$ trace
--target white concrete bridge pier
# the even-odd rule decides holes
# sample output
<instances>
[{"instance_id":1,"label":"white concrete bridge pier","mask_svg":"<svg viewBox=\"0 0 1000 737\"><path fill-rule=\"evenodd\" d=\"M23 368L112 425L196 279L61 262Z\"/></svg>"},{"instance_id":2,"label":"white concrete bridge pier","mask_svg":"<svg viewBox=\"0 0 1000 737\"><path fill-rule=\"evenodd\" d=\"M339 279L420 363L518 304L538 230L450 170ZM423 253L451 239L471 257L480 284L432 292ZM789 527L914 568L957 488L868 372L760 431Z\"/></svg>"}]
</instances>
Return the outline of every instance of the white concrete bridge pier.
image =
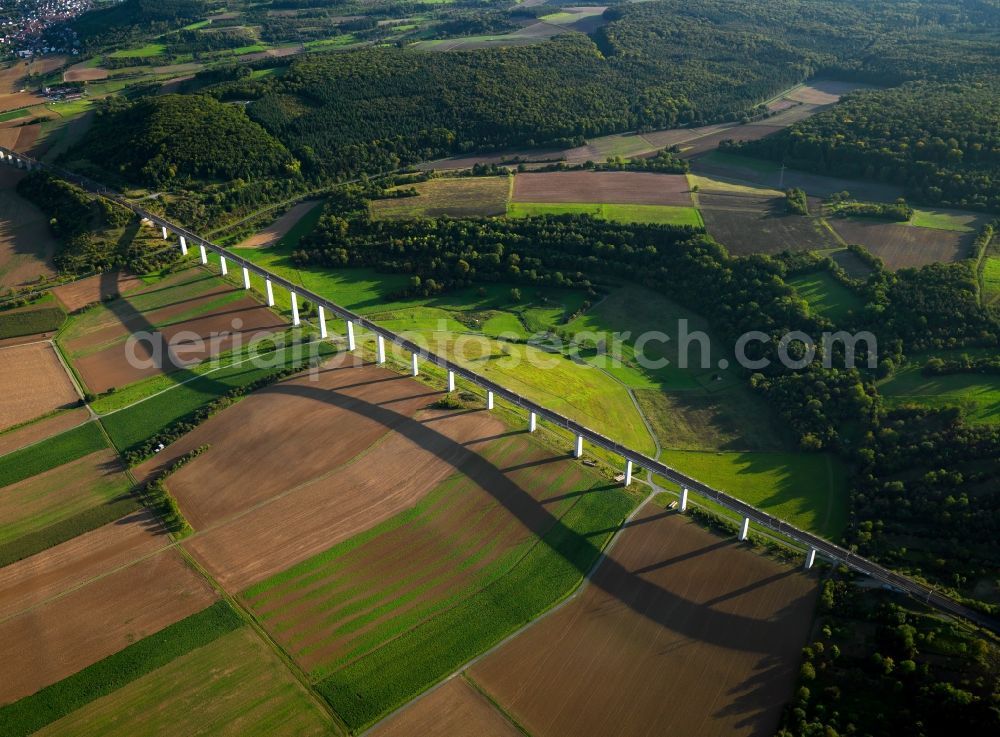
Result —
<instances>
[{"instance_id":1,"label":"white concrete bridge pier","mask_svg":"<svg viewBox=\"0 0 1000 737\"><path fill-rule=\"evenodd\" d=\"M242 267L243 283L245 291L251 289L250 277L250 273L248 267Z\"/></svg>"},{"instance_id":2,"label":"white concrete bridge pier","mask_svg":"<svg viewBox=\"0 0 1000 737\"><path fill-rule=\"evenodd\" d=\"M162 225L161 229L163 241L168 239L168 232L166 227Z\"/></svg>"},{"instance_id":3,"label":"white concrete bridge pier","mask_svg":"<svg viewBox=\"0 0 1000 737\"><path fill-rule=\"evenodd\" d=\"M584 439L582 435L578 434L576 437L574 452L574 457L578 458L582 457L583 453L583 441Z\"/></svg>"},{"instance_id":4,"label":"white concrete bridge pier","mask_svg":"<svg viewBox=\"0 0 1000 737\"><path fill-rule=\"evenodd\" d=\"M318 319L321 339L326 339L328 335L325 312L325 308L320 304L318 307Z\"/></svg>"},{"instance_id":5,"label":"white concrete bridge pier","mask_svg":"<svg viewBox=\"0 0 1000 737\"><path fill-rule=\"evenodd\" d=\"M185 236L180 236L179 239L182 256L186 256L188 253L188 248Z\"/></svg>"},{"instance_id":6,"label":"white concrete bridge pier","mask_svg":"<svg viewBox=\"0 0 1000 737\"><path fill-rule=\"evenodd\" d=\"M633 462L630 460L626 460L625 471L624 486L627 487L631 484L632 480L633 466Z\"/></svg>"},{"instance_id":7,"label":"white concrete bridge pier","mask_svg":"<svg viewBox=\"0 0 1000 737\"><path fill-rule=\"evenodd\" d=\"M200 244L200 260L202 265L207 265L208 261L207 251L204 244Z\"/></svg>"},{"instance_id":8,"label":"white concrete bridge pier","mask_svg":"<svg viewBox=\"0 0 1000 737\"><path fill-rule=\"evenodd\" d=\"M687 487L682 487L681 495L680 499L679 510L682 513L686 511L688 502L688 495L689 491Z\"/></svg>"},{"instance_id":9,"label":"white concrete bridge pier","mask_svg":"<svg viewBox=\"0 0 1000 737\"><path fill-rule=\"evenodd\" d=\"M356 348L356 344L354 330L354 325L352 321L348 320L346 322L346 331L348 347L348 351L354 351Z\"/></svg>"},{"instance_id":10,"label":"white concrete bridge pier","mask_svg":"<svg viewBox=\"0 0 1000 737\"><path fill-rule=\"evenodd\" d=\"M817 554L817 550L814 548L810 548L805 560L804 569L808 570L812 568L815 562Z\"/></svg>"},{"instance_id":11,"label":"white concrete bridge pier","mask_svg":"<svg viewBox=\"0 0 1000 737\"><path fill-rule=\"evenodd\" d=\"M274 307L275 305L272 282L268 279L265 278L265 289L266 293L267 303L269 307Z\"/></svg>"},{"instance_id":12,"label":"white concrete bridge pier","mask_svg":"<svg viewBox=\"0 0 1000 737\"><path fill-rule=\"evenodd\" d=\"M227 260L225 256L220 256L220 268L222 276L228 275L228 269Z\"/></svg>"},{"instance_id":13,"label":"white concrete bridge pier","mask_svg":"<svg viewBox=\"0 0 1000 737\"><path fill-rule=\"evenodd\" d=\"M415 377L419 375L418 355L415 352L411 354L411 375Z\"/></svg>"},{"instance_id":14,"label":"white concrete bridge pier","mask_svg":"<svg viewBox=\"0 0 1000 737\"><path fill-rule=\"evenodd\" d=\"M534 411L530 411L529 413L528 432L531 433L535 432L537 428L537 415Z\"/></svg>"},{"instance_id":15,"label":"white concrete bridge pier","mask_svg":"<svg viewBox=\"0 0 1000 737\"><path fill-rule=\"evenodd\" d=\"M750 518L748 517L744 517L740 531L739 536L739 540L744 542L748 538Z\"/></svg>"},{"instance_id":16,"label":"white concrete bridge pier","mask_svg":"<svg viewBox=\"0 0 1000 737\"><path fill-rule=\"evenodd\" d=\"M494 394L492 390L487 390L486 409L489 410L494 410Z\"/></svg>"},{"instance_id":17,"label":"white concrete bridge pier","mask_svg":"<svg viewBox=\"0 0 1000 737\"><path fill-rule=\"evenodd\" d=\"M297 327L301 325L297 298L297 294L293 291L289 291L291 301L292 317L292 322L293 326Z\"/></svg>"},{"instance_id":18,"label":"white concrete bridge pier","mask_svg":"<svg viewBox=\"0 0 1000 737\"><path fill-rule=\"evenodd\" d=\"M447 391L450 393L455 391L455 376L454 371L449 369L447 373Z\"/></svg>"},{"instance_id":19,"label":"white concrete bridge pier","mask_svg":"<svg viewBox=\"0 0 1000 737\"><path fill-rule=\"evenodd\" d=\"M379 366L386 362L385 347L385 341L383 335L377 335L376 362Z\"/></svg>"}]
</instances>

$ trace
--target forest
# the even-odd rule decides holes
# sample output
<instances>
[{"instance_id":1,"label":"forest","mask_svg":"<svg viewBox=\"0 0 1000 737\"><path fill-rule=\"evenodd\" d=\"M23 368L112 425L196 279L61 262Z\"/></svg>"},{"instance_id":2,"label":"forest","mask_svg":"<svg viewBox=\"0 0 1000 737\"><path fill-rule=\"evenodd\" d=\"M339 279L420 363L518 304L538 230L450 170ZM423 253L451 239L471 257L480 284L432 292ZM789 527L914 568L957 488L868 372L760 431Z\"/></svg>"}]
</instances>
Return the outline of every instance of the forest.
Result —
<instances>
[{"instance_id":1,"label":"forest","mask_svg":"<svg viewBox=\"0 0 1000 737\"><path fill-rule=\"evenodd\" d=\"M71 155L99 162L101 170L132 183L159 187L172 182L183 183L191 179L208 180L230 180L280 176L297 176L298 164L283 145L247 117L239 106L223 104L212 98L198 95L166 95L153 97L144 97L132 102L122 98L113 98L97 115L93 125Z\"/></svg>"},{"instance_id":2,"label":"forest","mask_svg":"<svg viewBox=\"0 0 1000 737\"><path fill-rule=\"evenodd\" d=\"M907 196L919 203L997 211L1000 204L1000 85L995 80L947 83L913 82L894 89L855 92L832 108L767 138L734 146L740 152L782 162L791 167L839 177L870 179L904 186Z\"/></svg>"}]
</instances>

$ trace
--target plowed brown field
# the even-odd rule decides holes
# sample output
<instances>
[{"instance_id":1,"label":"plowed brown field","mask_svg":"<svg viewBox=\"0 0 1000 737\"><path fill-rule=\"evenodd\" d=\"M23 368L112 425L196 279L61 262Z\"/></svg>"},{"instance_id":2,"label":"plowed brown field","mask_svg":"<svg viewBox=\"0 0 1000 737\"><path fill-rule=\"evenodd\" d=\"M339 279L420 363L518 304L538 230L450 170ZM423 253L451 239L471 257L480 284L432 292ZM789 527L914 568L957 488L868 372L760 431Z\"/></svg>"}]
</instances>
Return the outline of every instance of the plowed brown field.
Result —
<instances>
[{"instance_id":1,"label":"plowed brown field","mask_svg":"<svg viewBox=\"0 0 1000 737\"><path fill-rule=\"evenodd\" d=\"M48 226L48 220L39 209L16 194L16 184L27 174L22 170L17 170L5 165L0 167L0 287L11 287L23 285L40 277L48 277L55 273L50 263L57 246Z\"/></svg>"},{"instance_id":2,"label":"plowed brown field","mask_svg":"<svg viewBox=\"0 0 1000 737\"><path fill-rule=\"evenodd\" d=\"M773 734L783 705L791 694L803 644L808 634L817 587L814 578L751 552L731 540L722 540L677 514L649 509L631 524L580 597L531 628L470 669L470 676L535 737L606 737L642 735L686 735L730 737Z\"/></svg>"},{"instance_id":3,"label":"plowed brown field","mask_svg":"<svg viewBox=\"0 0 1000 737\"><path fill-rule=\"evenodd\" d=\"M16 611L0 622L0 704L12 702L62 679L175 622L208 606L217 598L214 590L171 549L138 557L147 545L157 546L140 535L138 542L123 541L118 535L136 535L132 526L114 523L2 570L5 585L0 597L5 612ZM117 569L122 560L133 561Z\"/></svg>"},{"instance_id":4,"label":"plowed brown field","mask_svg":"<svg viewBox=\"0 0 1000 737\"><path fill-rule=\"evenodd\" d=\"M238 244L240 248L266 248L276 244L310 211L321 204L318 199L305 202L298 203L278 218L267 227L248 239Z\"/></svg>"},{"instance_id":5,"label":"plowed brown field","mask_svg":"<svg viewBox=\"0 0 1000 737\"><path fill-rule=\"evenodd\" d=\"M18 345L0 349L0 397L4 398L0 406L0 430L22 423L78 401L79 397L52 345L47 342Z\"/></svg>"},{"instance_id":6,"label":"plowed brown field","mask_svg":"<svg viewBox=\"0 0 1000 737\"><path fill-rule=\"evenodd\" d=\"M632 204L691 206L692 202L687 179L682 175L672 175L643 172L609 172L571 171L566 172L522 173L515 177L512 198L514 202Z\"/></svg>"},{"instance_id":7,"label":"plowed brown field","mask_svg":"<svg viewBox=\"0 0 1000 737\"><path fill-rule=\"evenodd\" d=\"M480 694L462 678L454 678L410 706L372 732L372 737L412 737L417 734L423 737L522 737L522 733L515 727Z\"/></svg>"},{"instance_id":8,"label":"plowed brown field","mask_svg":"<svg viewBox=\"0 0 1000 737\"><path fill-rule=\"evenodd\" d=\"M910 267L917 267L936 262L953 262L967 257L975 234L918 227L907 225L848 218L832 218L828 221L846 243L863 246L876 256L882 259L888 269L893 270Z\"/></svg>"},{"instance_id":9,"label":"plowed brown field","mask_svg":"<svg viewBox=\"0 0 1000 737\"><path fill-rule=\"evenodd\" d=\"M115 295L124 295L141 287L143 283L139 277L133 276L116 271L99 274L55 287L52 291L59 300L69 312L74 312L84 307L98 302L107 297Z\"/></svg>"}]
</instances>

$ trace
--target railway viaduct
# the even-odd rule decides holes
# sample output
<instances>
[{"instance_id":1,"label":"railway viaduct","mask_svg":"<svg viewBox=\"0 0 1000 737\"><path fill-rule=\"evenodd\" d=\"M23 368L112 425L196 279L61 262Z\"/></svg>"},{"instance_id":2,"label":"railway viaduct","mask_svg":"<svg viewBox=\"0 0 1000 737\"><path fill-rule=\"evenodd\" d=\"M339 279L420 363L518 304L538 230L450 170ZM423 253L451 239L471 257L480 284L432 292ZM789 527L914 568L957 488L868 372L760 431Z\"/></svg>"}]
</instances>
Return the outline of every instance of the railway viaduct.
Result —
<instances>
[{"instance_id":1,"label":"railway viaduct","mask_svg":"<svg viewBox=\"0 0 1000 737\"><path fill-rule=\"evenodd\" d=\"M527 431L534 432L540 419L575 435L574 457L582 456L585 441L622 458L627 486L635 468L646 469L667 479L681 488L679 511L686 511L689 493L693 492L737 514L742 520L739 530L739 540L746 540L751 523L800 546L805 556L804 568L811 568L818 557L844 565L887 586L905 593L946 613L966 619L1000 634L1000 622L961 604L948 596L921 582L894 572L810 532L805 531L608 438L602 434L530 400L443 357L435 354L385 328L267 270L128 200L97 182L0 146L0 162L28 170L45 169L94 193L115 202L159 227L165 240L176 236L181 252L187 256L190 248L197 248L200 262L208 265L208 253L218 255L222 275L228 274L230 265L241 269L243 288L250 289L250 273L263 278L268 306L275 306L274 291L275 284L290 293L293 325L300 324L298 298L305 298L317 307L321 338L328 338L327 316L343 321L348 351L356 350L355 329L361 327L376 337L376 363L383 364L386 359L385 347L387 340L411 354L411 374L417 376L421 360L447 370L447 389L454 391L456 376L486 391L486 409L493 409L495 398L499 397L526 412Z\"/></svg>"}]
</instances>

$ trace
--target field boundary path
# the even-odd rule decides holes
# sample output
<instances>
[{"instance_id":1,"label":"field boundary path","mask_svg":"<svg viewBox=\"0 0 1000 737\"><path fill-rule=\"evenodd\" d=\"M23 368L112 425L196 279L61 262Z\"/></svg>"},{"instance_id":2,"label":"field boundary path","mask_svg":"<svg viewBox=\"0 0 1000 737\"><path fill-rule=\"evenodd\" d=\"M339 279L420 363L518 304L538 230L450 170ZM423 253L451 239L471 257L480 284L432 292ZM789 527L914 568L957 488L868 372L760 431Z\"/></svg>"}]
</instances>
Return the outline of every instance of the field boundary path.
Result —
<instances>
[{"instance_id":1,"label":"field boundary path","mask_svg":"<svg viewBox=\"0 0 1000 737\"><path fill-rule=\"evenodd\" d=\"M0 147L0 159L9 164L30 169L42 168L128 209L178 237L185 238L188 246L214 253L227 261L327 310L335 317L362 328L412 354L414 358L429 362L510 403L605 450L710 500L760 527L790 539L830 561L842 564L885 585L911 595L928 605L955 616L959 616L1000 634L1000 622L962 604L927 584L895 572L812 533L802 530L739 499L705 484L512 391L444 357L440 356L369 320L247 260L179 225L148 211L99 183L58 167L40 162L28 156Z\"/></svg>"}]
</instances>

